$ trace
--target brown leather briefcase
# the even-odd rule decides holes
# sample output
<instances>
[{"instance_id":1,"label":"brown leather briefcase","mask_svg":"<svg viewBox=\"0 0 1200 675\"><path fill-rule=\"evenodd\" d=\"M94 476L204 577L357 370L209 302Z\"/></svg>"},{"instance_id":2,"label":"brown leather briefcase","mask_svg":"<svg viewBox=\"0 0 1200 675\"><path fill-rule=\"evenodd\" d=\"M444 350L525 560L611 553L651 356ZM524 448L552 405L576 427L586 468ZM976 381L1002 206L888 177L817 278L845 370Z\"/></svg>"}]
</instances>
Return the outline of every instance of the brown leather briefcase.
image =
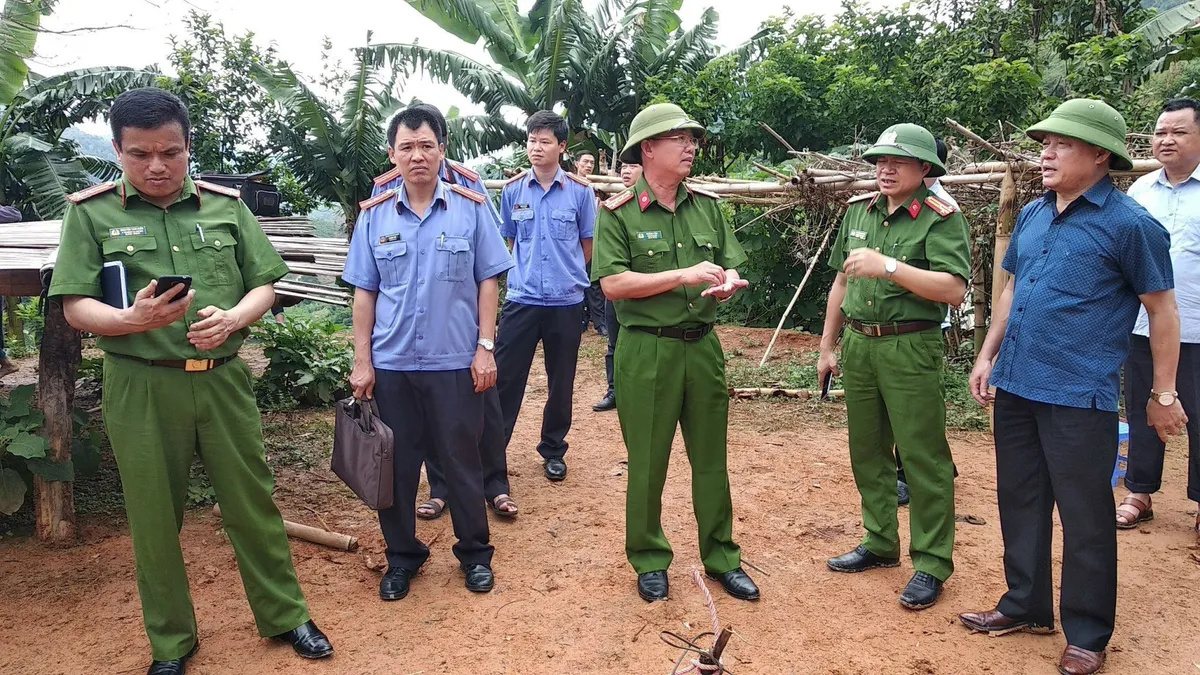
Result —
<instances>
[{"instance_id":1,"label":"brown leather briefcase","mask_svg":"<svg viewBox=\"0 0 1200 675\"><path fill-rule=\"evenodd\" d=\"M392 430L379 419L378 406L374 400L356 401L353 397L337 402L331 470L360 498L372 509L379 510L392 507L394 499L394 440Z\"/></svg>"}]
</instances>

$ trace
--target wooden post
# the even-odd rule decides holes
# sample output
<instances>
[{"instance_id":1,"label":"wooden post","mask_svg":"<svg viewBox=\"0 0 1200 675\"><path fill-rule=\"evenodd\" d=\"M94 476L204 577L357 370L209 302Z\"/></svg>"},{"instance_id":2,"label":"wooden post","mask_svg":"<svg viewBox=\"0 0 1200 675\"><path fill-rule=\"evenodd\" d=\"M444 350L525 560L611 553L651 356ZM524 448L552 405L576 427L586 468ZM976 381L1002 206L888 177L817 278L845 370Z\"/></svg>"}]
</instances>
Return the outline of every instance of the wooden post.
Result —
<instances>
[{"instance_id":1,"label":"wooden post","mask_svg":"<svg viewBox=\"0 0 1200 675\"><path fill-rule=\"evenodd\" d=\"M704 665L713 666L719 665L718 662L732 635L732 629L728 626L723 628L715 641L711 652L715 659L711 659L706 655L701 655L699 662Z\"/></svg>"},{"instance_id":2,"label":"wooden post","mask_svg":"<svg viewBox=\"0 0 1200 675\"><path fill-rule=\"evenodd\" d=\"M1002 182L997 224L994 242L992 280L992 288L991 307L996 307L1010 276L1001 266L1009 246L1015 222L1016 183L1010 166L1006 171ZM976 355L983 345L979 337L979 315L976 319L977 332L976 337ZM989 406L989 428L994 431L994 407Z\"/></svg>"},{"instance_id":3,"label":"wooden post","mask_svg":"<svg viewBox=\"0 0 1200 675\"><path fill-rule=\"evenodd\" d=\"M793 297L787 306L759 363L759 368L763 367L769 356L787 318L795 305L818 262L819 258L836 226L827 231L817 251L812 258L806 272Z\"/></svg>"},{"instance_id":4,"label":"wooden post","mask_svg":"<svg viewBox=\"0 0 1200 675\"><path fill-rule=\"evenodd\" d=\"M79 333L66 322L60 300L50 299L46 304L44 333L39 353L38 403L45 417L44 433L49 443L48 460L55 463L70 462L73 436L73 413L76 373L81 360L81 343ZM64 481L47 481L35 475L36 515L35 533L39 540L54 543L72 543L76 536L76 521L74 508L72 483Z\"/></svg>"}]
</instances>

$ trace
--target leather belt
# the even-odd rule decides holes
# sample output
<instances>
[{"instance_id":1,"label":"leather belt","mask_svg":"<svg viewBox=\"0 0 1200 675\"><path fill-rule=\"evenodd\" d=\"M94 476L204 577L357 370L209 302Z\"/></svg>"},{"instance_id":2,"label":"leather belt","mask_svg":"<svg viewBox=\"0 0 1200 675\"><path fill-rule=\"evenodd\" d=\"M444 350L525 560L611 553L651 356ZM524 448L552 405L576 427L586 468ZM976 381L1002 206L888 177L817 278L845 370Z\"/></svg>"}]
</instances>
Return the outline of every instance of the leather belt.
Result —
<instances>
[{"instance_id":1,"label":"leather belt","mask_svg":"<svg viewBox=\"0 0 1200 675\"><path fill-rule=\"evenodd\" d=\"M226 357L215 359L158 360L149 360L131 356L114 354L114 356L139 362L150 366L161 367L183 370L187 372L207 372L237 358L237 354Z\"/></svg>"},{"instance_id":2,"label":"leather belt","mask_svg":"<svg viewBox=\"0 0 1200 675\"><path fill-rule=\"evenodd\" d=\"M712 331L713 327L711 323L697 327L685 328L680 326L664 327L655 327L631 326L632 329L665 338L677 339L689 342L699 341Z\"/></svg>"},{"instance_id":3,"label":"leather belt","mask_svg":"<svg viewBox=\"0 0 1200 675\"><path fill-rule=\"evenodd\" d=\"M854 331L868 337L880 337L893 336L924 331L940 327L941 323L930 321L922 321L900 322L885 324L867 324L851 319L847 322Z\"/></svg>"}]
</instances>

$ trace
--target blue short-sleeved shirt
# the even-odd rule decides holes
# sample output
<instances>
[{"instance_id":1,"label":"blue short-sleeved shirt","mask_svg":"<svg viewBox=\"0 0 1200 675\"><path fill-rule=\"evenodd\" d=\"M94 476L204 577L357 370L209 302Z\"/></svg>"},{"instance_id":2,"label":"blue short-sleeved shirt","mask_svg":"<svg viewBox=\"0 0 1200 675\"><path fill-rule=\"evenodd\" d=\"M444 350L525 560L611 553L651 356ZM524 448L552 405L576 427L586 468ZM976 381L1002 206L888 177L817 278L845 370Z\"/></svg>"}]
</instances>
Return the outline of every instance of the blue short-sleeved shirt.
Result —
<instances>
[{"instance_id":1,"label":"blue short-sleeved shirt","mask_svg":"<svg viewBox=\"0 0 1200 675\"><path fill-rule=\"evenodd\" d=\"M372 335L372 362L376 368L399 371L443 371L469 368L476 352L479 334L478 315L478 284L512 268L512 260L498 230L494 227L489 207L457 192L440 180L434 200L426 214L418 215L410 207L403 185L390 197L359 212L342 279L353 286L378 293Z\"/></svg>"},{"instance_id":2,"label":"blue short-sleeved shirt","mask_svg":"<svg viewBox=\"0 0 1200 675\"><path fill-rule=\"evenodd\" d=\"M1116 190L1107 176L1058 215L1053 191L1026 206L1020 215L1002 267L1015 276L1015 288L1004 340L993 369L991 384L1008 392L1038 402L1080 408L1118 411L1120 368L1128 353L1130 336L1141 305L1139 295L1172 289L1173 283L1169 236L1163 226L1132 198Z\"/></svg>"},{"instance_id":3,"label":"blue short-sleeved shirt","mask_svg":"<svg viewBox=\"0 0 1200 675\"><path fill-rule=\"evenodd\" d=\"M502 237L514 240L513 251L516 265L508 275L506 300L523 304L543 306L567 306L583 302L585 290L590 284L580 240L593 238L596 215L594 190L572 179L560 168L549 190L544 190L531 170L510 181L502 191L500 212Z\"/></svg>"},{"instance_id":4,"label":"blue short-sleeved shirt","mask_svg":"<svg viewBox=\"0 0 1200 675\"><path fill-rule=\"evenodd\" d=\"M490 194L478 173L457 162L445 158L442 163L439 172L439 178L443 181L450 184L459 184L486 196ZM399 174L399 170L395 168L376 178L372 188L372 198L391 189L399 189L403 182L403 178ZM500 227L500 220L493 204L489 198L487 205L496 227Z\"/></svg>"}]
</instances>

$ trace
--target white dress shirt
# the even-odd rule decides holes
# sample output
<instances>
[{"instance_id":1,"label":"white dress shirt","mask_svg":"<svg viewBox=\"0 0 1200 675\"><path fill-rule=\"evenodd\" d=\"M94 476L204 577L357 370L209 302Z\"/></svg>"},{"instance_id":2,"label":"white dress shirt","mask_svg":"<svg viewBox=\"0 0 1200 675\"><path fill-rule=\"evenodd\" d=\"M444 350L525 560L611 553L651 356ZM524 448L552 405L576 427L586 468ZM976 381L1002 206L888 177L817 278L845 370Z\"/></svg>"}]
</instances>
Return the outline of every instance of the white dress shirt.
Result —
<instances>
[{"instance_id":1,"label":"white dress shirt","mask_svg":"<svg viewBox=\"0 0 1200 675\"><path fill-rule=\"evenodd\" d=\"M1165 169L1160 169L1140 178L1130 187L1128 194L1149 211L1169 231L1171 242L1170 251L1174 273L1175 291L1181 326L1181 343L1200 343L1200 166L1182 183L1173 187L1167 179ZM1149 319L1144 306L1140 311L1133 334L1149 337Z\"/></svg>"},{"instance_id":2,"label":"white dress shirt","mask_svg":"<svg viewBox=\"0 0 1200 675\"><path fill-rule=\"evenodd\" d=\"M957 202L948 192L941 183L939 179L933 179L933 182L927 185L928 189L941 200L952 206L957 210L961 210ZM951 308L948 307L947 315L941 326L943 331L951 326Z\"/></svg>"}]
</instances>

